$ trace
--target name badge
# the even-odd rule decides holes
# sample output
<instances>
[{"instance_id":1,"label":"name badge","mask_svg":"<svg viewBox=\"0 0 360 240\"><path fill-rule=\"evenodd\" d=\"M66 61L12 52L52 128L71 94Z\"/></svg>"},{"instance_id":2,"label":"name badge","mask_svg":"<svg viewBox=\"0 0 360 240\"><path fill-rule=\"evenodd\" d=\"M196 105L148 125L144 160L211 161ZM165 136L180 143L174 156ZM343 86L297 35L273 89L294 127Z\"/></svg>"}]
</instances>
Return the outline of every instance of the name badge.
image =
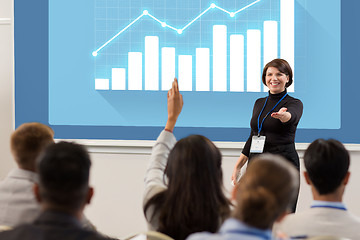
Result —
<instances>
[{"instance_id":1,"label":"name badge","mask_svg":"<svg viewBox=\"0 0 360 240\"><path fill-rule=\"evenodd\" d=\"M265 142L266 137L264 136L253 136L252 139L250 151L250 153L263 153Z\"/></svg>"}]
</instances>

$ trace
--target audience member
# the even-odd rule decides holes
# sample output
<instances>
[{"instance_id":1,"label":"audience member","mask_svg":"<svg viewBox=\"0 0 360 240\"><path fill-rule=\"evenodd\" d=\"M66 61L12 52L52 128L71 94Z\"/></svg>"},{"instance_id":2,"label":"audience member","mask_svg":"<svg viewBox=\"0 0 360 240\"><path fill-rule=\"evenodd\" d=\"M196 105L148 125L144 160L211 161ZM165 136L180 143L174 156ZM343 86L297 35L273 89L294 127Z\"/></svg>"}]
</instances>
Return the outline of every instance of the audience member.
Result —
<instances>
[{"instance_id":1,"label":"audience member","mask_svg":"<svg viewBox=\"0 0 360 240\"><path fill-rule=\"evenodd\" d=\"M4 225L10 227L14 227L20 224L32 222L38 215L40 211L40 207L33 193L33 185L38 182L38 177L36 172L35 174L36 159L46 146L55 142L53 141L54 131L49 127L40 123L34 123L25 123L18 127L11 136L11 151L18 168L12 170L4 180L0 182L0 225Z\"/></svg>"},{"instance_id":2,"label":"audience member","mask_svg":"<svg viewBox=\"0 0 360 240\"><path fill-rule=\"evenodd\" d=\"M20 225L12 230L0 233L0 239L5 240L58 240L68 239L85 240L106 239L94 231L86 230L81 227L80 220L82 216L85 205L90 203L93 194L93 190L89 185L89 174L91 163L89 155L85 149L80 145L72 143L61 142L48 147L38 160L37 167L37 171L39 174L39 183L34 185L34 191L36 198L40 203L43 211L33 223Z\"/></svg>"},{"instance_id":3,"label":"audience member","mask_svg":"<svg viewBox=\"0 0 360 240\"><path fill-rule=\"evenodd\" d=\"M271 239L272 234L271 230L274 222L283 218L291 209L293 203L296 199L299 186L299 181L298 172L293 165L280 156L266 153L254 157L252 161L250 162L246 172L234 189L234 197L236 202L236 206L233 212L232 217L225 221L218 233L212 234L207 232L192 234L187 240L203 240L207 239L211 240L232 239L252 240Z\"/></svg>"},{"instance_id":4,"label":"audience member","mask_svg":"<svg viewBox=\"0 0 360 240\"><path fill-rule=\"evenodd\" d=\"M178 117L182 109L183 103L182 96L179 92L177 79L175 79L168 93L168 118L165 129L160 134L153 148L149 166L145 179L145 189L143 203L145 216L148 222L149 229L159 231L177 240L183 240L190 234L195 232L204 231L216 232L221 224L228 216L230 212L230 202L223 193L222 172L222 157L220 151L210 140L203 136L198 135L194 135L184 138L177 142L172 132L175 126Z\"/></svg>"},{"instance_id":5,"label":"audience member","mask_svg":"<svg viewBox=\"0 0 360 240\"><path fill-rule=\"evenodd\" d=\"M350 160L349 153L340 142L332 139L329 140L319 139L312 142L304 154L304 159L306 171L304 174L306 181L310 186L312 191L314 201L313 202L310 209L304 212L289 215L278 225L274 227L274 231L284 234L297 239L325 235L329 235L337 237L343 237L351 239L360 239L360 220L349 212L342 202L344 192L350 176L349 169Z\"/></svg>"}]
</instances>

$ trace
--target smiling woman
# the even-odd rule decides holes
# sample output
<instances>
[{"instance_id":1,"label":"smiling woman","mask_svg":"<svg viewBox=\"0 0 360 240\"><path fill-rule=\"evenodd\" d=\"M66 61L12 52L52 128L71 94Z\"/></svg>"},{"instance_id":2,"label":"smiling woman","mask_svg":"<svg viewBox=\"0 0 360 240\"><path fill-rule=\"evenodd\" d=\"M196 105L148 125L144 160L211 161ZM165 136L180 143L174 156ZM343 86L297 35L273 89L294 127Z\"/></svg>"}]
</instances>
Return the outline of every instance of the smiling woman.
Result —
<instances>
[{"instance_id":1,"label":"smiling woman","mask_svg":"<svg viewBox=\"0 0 360 240\"><path fill-rule=\"evenodd\" d=\"M271 94L275 94L283 92L285 89L286 84L289 82L289 75L286 75L286 74L279 71L280 70L274 67L269 67L266 72L266 75L265 82L269 89Z\"/></svg>"},{"instance_id":2,"label":"smiling woman","mask_svg":"<svg viewBox=\"0 0 360 240\"><path fill-rule=\"evenodd\" d=\"M299 157L295 148L295 133L300 119L302 115L303 105L300 100L289 96L286 89L292 84L293 80L292 70L288 62L283 59L274 59L263 68L262 81L269 89L269 96L257 99L254 106L252 118L250 123L251 127L251 133L237 162L234 168L232 176L232 180L238 180L241 169L248 160L249 162L254 155L266 152L282 155L299 170ZM295 205L293 210L295 211Z\"/></svg>"}]
</instances>

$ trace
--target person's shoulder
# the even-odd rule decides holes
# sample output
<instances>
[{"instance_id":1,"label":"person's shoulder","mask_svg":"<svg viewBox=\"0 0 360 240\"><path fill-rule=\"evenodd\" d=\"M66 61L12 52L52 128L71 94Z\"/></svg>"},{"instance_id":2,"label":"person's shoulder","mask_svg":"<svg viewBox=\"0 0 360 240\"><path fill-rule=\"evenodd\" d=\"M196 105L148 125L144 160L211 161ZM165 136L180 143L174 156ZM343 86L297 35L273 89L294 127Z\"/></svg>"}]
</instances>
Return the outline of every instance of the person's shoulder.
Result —
<instances>
[{"instance_id":1,"label":"person's shoulder","mask_svg":"<svg viewBox=\"0 0 360 240\"><path fill-rule=\"evenodd\" d=\"M312 208L300 213L291 214L287 216L279 223L274 226L274 233L279 234L284 234L291 237L296 238L308 236L315 236L321 234L339 236L346 237L352 239L359 239L359 233L353 231L359 227L360 227L360 223L358 218L347 211L338 210L334 209L320 208Z\"/></svg>"},{"instance_id":2,"label":"person's shoulder","mask_svg":"<svg viewBox=\"0 0 360 240\"><path fill-rule=\"evenodd\" d=\"M15 234L11 233L14 231L12 230L6 230L4 231L0 231L0 239L5 240L11 240L15 238L11 236Z\"/></svg>"},{"instance_id":3,"label":"person's shoulder","mask_svg":"<svg viewBox=\"0 0 360 240\"><path fill-rule=\"evenodd\" d=\"M356 215L349 211L346 211L346 212L348 216L349 221L353 222L353 223L358 225L356 226L360 226L360 217Z\"/></svg>"},{"instance_id":4,"label":"person's shoulder","mask_svg":"<svg viewBox=\"0 0 360 240\"><path fill-rule=\"evenodd\" d=\"M278 227L283 230L289 230L290 227L290 229L293 227L298 227L300 223L301 224L308 222L308 220L312 218L314 213L311 209L309 209L299 213L294 213L287 215L279 224L278 222Z\"/></svg>"},{"instance_id":5,"label":"person's shoulder","mask_svg":"<svg viewBox=\"0 0 360 240\"><path fill-rule=\"evenodd\" d=\"M2 182L11 183L16 183L25 184L27 183L33 185L33 184L38 182L38 174L32 171L27 170L19 168L15 168L11 170L3 180Z\"/></svg>"},{"instance_id":6,"label":"person's shoulder","mask_svg":"<svg viewBox=\"0 0 360 240\"><path fill-rule=\"evenodd\" d=\"M288 94L286 97L286 100L293 102L301 103L302 105L302 101L299 99L292 96Z\"/></svg>"},{"instance_id":7,"label":"person's shoulder","mask_svg":"<svg viewBox=\"0 0 360 240\"><path fill-rule=\"evenodd\" d=\"M285 101L285 106L292 108L299 109L303 110L303 104L301 100L293 97L289 95L287 95L285 99L286 103Z\"/></svg>"},{"instance_id":8,"label":"person's shoulder","mask_svg":"<svg viewBox=\"0 0 360 240\"><path fill-rule=\"evenodd\" d=\"M293 225L293 222L297 222L298 221L304 217L304 216L303 212L302 214L297 214L293 213L288 215L279 223L279 226L284 227L285 227L289 225Z\"/></svg>"},{"instance_id":9,"label":"person's shoulder","mask_svg":"<svg viewBox=\"0 0 360 240\"><path fill-rule=\"evenodd\" d=\"M23 225L19 225L19 226L9 230L1 231L0 234L0 239L3 240L16 240L21 239L23 240L32 239L33 235L29 234L28 230L30 225L28 224L21 224Z\"/></svg>"},{"instance_id":10,"label":"person's shoulder","mask_svg":"<svg viewBox=\"0 0 360 240\"><path fill-rule=\"evenodd\" d=\"M312 213L307 210L307 211L299 213L293 213L288 215L280 222L275 223L273 227L273 233L276 235L283 236L281 235L290 236L305 236L307 232L307 228L306 224L310 222L311 223L313 222L308 220L312 219L311 215Z\"/></svg>"},{"instance_id":11,"label":"person's shoulder","mask_svg":"<svg viewBox=\"0 0 360 240\"><path fill-rule=\"evenodd\" d=\"M0 192L3 194L0 194L0 198L4 199L5 195L7 199L12 199L21 197L22 199L26 196L30 195L29 197L30 199L34 199L32 189L33 189L33 185L37 182L37 176L35 173L31 173L27 175L25 175L21 172L16 169L12 171L1 181L0 182ZM4 194L7 193L7 195Z\"/></svg>"},{"instance_id":12,"label":"person's shoulder","mask_svg":"<svg viewBox=\"0 0 360 240\"><path fill-rule=\"evenodd\" d=\"M289 230L293 228L298 228L302 226L306 228L306 226L310 228L315 226L320 225L325 221L327 221L327 224L333 223L335 225L346 225L350 224L360 226L360 218L354 215L348 211L341 211L332 209L322 208L311 208L299 213L291 214L287 215L278 225L279 228L285 230ZM314 221L319 221L314 225ZM331 220L335 218L337 220ZM313 221L309 221L309 220L313 220Z\"/></svg>"},{"instance_id":13,"label":"person's shoulder","mask_svg":"<svg viewBox=\"0 0 360 240\"><path fill-rule=\"evenodd\" d=\"M185 239L187 240L218 240L222 239L219 234L216 234L208 232L201 232L197 233L194 233L190 235Z\"/></svg>"},{"instance_id":14,"label":"person's shoulder","mask_svg":"<svg viewBox=\"0 0 360 240\"><path fill-rule=\"evenodd\" d=\"M259 101L265 101L268 96L263 96L265 97L261 97L256 100L256 102Z\"/></svg>"},{"instance_id":15,"label":"person's shoulder","mask_svg":"<svg viewBox=\"0 0 360 240\"><path fill-rule=\"evenodd\" d=\"M84 236L76 239L83 240L115 240L115 238L110 237L102 235L96 232L88 230L87 230L81 235Z\"/></svg>"},{"instance_id":16,"label":"person's shoulder","mask_svg":"<svg viewBox=\"0 0 360 240\"><path fill-rule=\"evenodd\" d=\"M43 226L35 224L23 224L13 229L0 232L0 240L26 240L39 239L37 240L47 239L46 235L47 237L52 232L57 234L58 238L51 238L55 239L70 239L87 240L115 240L115 238L112 238L102 235L96 231L88 230L72 226L73 227L63 228L64 231L60 231L56 228L49 228L45 229ZM40 234L44 238L37 238Z\"/></svg>"},{"instance_id":17,"label":"person's shoulder","mask_svg":"<svg viewBox=\"0 0 360 240\"><path fill-rule=\"evenodd\" d=\"M267 97L260 97L262 98L258 98L255 102L255 106L257 104L263 104L265 101Z\"/></svg>"}]
</instances>

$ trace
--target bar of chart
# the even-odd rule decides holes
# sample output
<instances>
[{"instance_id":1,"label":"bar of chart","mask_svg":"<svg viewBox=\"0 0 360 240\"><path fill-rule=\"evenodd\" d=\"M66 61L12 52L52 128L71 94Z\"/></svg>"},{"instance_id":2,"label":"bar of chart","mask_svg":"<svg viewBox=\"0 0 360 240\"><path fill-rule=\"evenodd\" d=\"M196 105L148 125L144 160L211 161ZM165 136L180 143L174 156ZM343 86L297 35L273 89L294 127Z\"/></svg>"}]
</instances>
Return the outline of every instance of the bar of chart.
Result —
<instances>
[{"instance_id":1,"label":"bar of chart","mask_svg":"<svg viewBox=\"0 0 360 240\"><path fill-rule=\"evenodd\" d=\"M274 58L283 58L287 60L295 72L295 47L294 38L295 30L294 17L295 13L294 0L257 0L255 1L239 1L238 8L227 9L219 4L211 3L197 15L182 18L182 25L164 20L164 15L153 13L151 8L144 10L136 17L118 22L119 31L114 31L111 38L97 41L99 46L92 53L97 64L103 68L96 72L95 85L95 90L102 91L120 90L125 91L167 91L171 87L171 83L174 77L178 77L180 90L194 92L198 91L217 92L261 92L269 90L262 83L261 79L263 66ZM124 51L116 56L122 59L118 65L98 62L98 58L104 55L110 56L122 48L120 44L118 48L111 50L113 43L127 43L123 39L128 39L126 35L131 34L139 30L143 35L137 38L137 51ZM206 27L207 31L192 31L201 22L202 26L206 23L200 21L210 15L211 17L215 11L219 17L219 25L213 17ZM196 37L200 36L205 39L204 43L190 44L187 40L183 44L179 44L187 34ZM153 25L153 29L161 29L161 34L157 35L151 29L148 34L139 26L143 21ZM258 15L267 11L263 20L252 20L251 16L245 14L256 11ZM241 25L246 21L255 22L254 27L236 28L237 23ZM167 42L165 33L172 34L175 40ZM290 93L295 91L295 83L287 89ZM185 43L192 47L184 47ZM100 6L99 11L105 8ZM103 3L104 0L97 0Z\"/></svg>"}]
</instances>

